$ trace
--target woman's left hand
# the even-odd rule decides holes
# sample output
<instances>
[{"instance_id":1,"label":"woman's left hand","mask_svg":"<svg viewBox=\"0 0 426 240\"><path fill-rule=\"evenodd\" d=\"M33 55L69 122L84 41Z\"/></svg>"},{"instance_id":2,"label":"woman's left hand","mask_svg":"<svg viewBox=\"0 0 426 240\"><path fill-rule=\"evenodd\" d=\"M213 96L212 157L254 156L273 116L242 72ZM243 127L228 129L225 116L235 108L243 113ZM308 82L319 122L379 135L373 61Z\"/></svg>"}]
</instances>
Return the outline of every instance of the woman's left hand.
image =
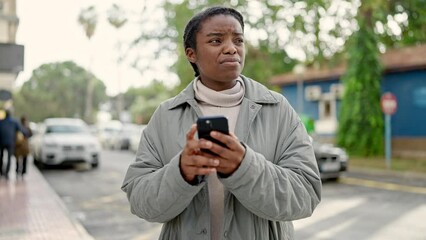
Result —
<instances>
[{"instance_id":1,"label":"woman's left hand","mask_svg":"<svg viewBox=\"0 0 426 240\"><path fill-rule=\"evenodd\" d=\"M224 134L217 131L212 131L210 136L225 144L228 147L223 147L215 143L211 144L209 150L217 154L216 156L205 153L201 153L215 159L219 160L219 166L216 167L217 172L226 176L230 175L237 170L241 163L245 155L246 148L240 143L238 139L234 133L230 133L230 135ZM203 139L202 141L208 141Z\"/></svg>"}]
</instances>

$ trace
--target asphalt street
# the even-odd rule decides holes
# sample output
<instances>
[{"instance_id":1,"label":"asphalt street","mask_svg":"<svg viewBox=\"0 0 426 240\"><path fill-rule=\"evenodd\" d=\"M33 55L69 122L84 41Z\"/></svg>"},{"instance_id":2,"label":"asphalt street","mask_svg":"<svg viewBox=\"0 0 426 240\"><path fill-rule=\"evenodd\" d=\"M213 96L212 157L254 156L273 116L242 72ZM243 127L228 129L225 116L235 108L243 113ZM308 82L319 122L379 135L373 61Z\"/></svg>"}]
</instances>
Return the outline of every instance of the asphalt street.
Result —
<instances>
[{"instance_id":1,"label":"asphalt street","mask_svg":"<svg viewBox=\"0 0 426 240\"><path fill-rule=\"evenodd\" d=\"M426 176L409 174L399 174L361 169L352 169L337 182L323 182L323 188L322 201L312 216L305 219L294 221L296 233L296 239L302 240L307 239L372 239L383 240L420 239L425 240L426 196ZM127 151L103 151L101 164L98 169L92 170L84 165L77 166L73 168L51 168L42 170L43 175L58 194L74 217L79 220L89 233L96 239L141 239L150 240L157 239L162 224L147 222L131 214L126 196L120 188L127 167L134 159L134 154Z\"/></svg>"}]
</instances>

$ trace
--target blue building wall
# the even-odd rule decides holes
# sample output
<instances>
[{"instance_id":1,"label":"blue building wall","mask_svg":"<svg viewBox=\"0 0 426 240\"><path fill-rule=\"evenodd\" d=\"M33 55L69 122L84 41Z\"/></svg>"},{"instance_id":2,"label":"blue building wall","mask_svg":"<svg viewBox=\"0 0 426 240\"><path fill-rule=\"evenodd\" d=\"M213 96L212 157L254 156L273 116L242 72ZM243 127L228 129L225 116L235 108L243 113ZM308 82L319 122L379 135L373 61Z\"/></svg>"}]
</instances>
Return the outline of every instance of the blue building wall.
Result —
<instances>
[{"instance_id":1,"label":"blue building wall","mask_svg":"<svg viewBox=\"0 0 426 240\"><path fill-rule=\"evenodd\" d=\"M382 81L382 92L391 92L396 96L398 104L397 112L391 117L392 129L392 137L426 137L426 69L406 72L389 74L385 75ZM319 118L319 110L318 101L306 101L304 98L304 104L303 113L318 121ZM297 110L297 84L289 85L282 88L283 93L293 107L293 108ZM330 87L332 84L339 83L338 79L323 81L304 83L304 87L315 85L321 87L322 93L329 92ZM336 104L337 117L339 117L341 101L337 99Z\"/></svg>"},{"instance_id":2,"label":"blue building wall","mask_svg":"<svg viewBox=\"0 0 426 240\"><path fill-rule=\"evenodd\" d=\"M308 101L303 98L303 113L308 116L315 120L319 120L319 106L318 101ZM283 95L284 95L295 110L297 111L297 84L291 84L293 85L288 85L282 88ZM303 85L304 89L309 86L320 86L322 93L326 93L330 92L330 86L339 82L338 78L334 80L304 83ZM340 100L336 101L337 113L339 117Z\"/></svg>"},{"instance_id":3,"label":"blue building wall","mask_svg":"<svg viewBox=\"0 0 426 240\"><path fill-rule=\"evenodd\" d=\"M382 92L391 92L396 96L398 105L396 113L391 118L392 132L392 136L403 137L426 137L426 70L419 70L417 71L413 71L401 73L397 73L385 75L382 84Z\"/></svg>"}]
</instances>

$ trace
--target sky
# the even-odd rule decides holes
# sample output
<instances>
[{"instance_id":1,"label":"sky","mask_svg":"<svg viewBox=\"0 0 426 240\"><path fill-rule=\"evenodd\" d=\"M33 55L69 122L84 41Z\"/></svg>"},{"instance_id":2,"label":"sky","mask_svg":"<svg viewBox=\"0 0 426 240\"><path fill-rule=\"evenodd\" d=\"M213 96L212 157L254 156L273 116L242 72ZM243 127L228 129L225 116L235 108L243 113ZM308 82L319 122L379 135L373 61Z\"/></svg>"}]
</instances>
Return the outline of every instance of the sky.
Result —
<instances>
[{"instance_id":1,"label":"sky","mask_svg":"<svg viewBox=\"0 0 426 240\"><path fill-rule=\"evenodd\" d=\"M143 2L153 2L140 0L123 0L119 1L105 0L17 0L17 12L20 22L18 29L16 43L25 46L24 71L19 74L16 83L17 88L30 78L33 70L46 63L72 60L82 67L92 70L95 76L103 81L107 88L107 95L113 95L124 91L131 86L138 87L147 85L155 78L171 84L176 83L176 76L168 72L166 66L159 61L153 69L142 73L124 64L119 68L116 61L118 55L117 42L129 42L135 38L140 31L140 25L131 19L119 30L120 34L108 23L106 13L113 3L117 3L127 11L136 11L142 8ZM91 6L95 6L99 13L98 25L92 39L89 41L77 20L81 9ZM146 49L139 49L136 51L149 52L149 45ZM153 55L145 54L148 60Z\"/></svg>"}]
</instances>

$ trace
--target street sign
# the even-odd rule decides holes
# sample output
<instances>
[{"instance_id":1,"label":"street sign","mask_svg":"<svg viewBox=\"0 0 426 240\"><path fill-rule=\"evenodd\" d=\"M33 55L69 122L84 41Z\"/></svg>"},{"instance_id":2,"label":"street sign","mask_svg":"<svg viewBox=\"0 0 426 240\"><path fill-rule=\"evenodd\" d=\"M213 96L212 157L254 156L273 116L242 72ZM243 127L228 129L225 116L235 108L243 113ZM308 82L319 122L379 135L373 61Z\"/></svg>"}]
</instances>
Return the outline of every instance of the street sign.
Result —
<instances>
[{"instance_id":1,"label":"street sign","mask_svg":"<svg viewBox=\"0 0 426 240\"><path fill-rule=\"evenodd\" d=\"M395 96L391 93L389 92L387 92L383 94L381 98L381 107L384 114L388 115L392 115L396 112L397 108L397 100Z\"/></svg>"},{"instance_id":2,"label":"street sign","mask_svg":"<svg viewBox=\"0 0 426 240\"><path fill-rule=\"evenodd\" d=\"M389 170L391 166L392 145L391 142L391 115L392 115L396 112L397 108L397 102L396 97L392 94L393 93L387 92L382 95L381 100L381 106L382 110L385 115L385 145L386 165Z\"/></svg>"}]
</instances>

